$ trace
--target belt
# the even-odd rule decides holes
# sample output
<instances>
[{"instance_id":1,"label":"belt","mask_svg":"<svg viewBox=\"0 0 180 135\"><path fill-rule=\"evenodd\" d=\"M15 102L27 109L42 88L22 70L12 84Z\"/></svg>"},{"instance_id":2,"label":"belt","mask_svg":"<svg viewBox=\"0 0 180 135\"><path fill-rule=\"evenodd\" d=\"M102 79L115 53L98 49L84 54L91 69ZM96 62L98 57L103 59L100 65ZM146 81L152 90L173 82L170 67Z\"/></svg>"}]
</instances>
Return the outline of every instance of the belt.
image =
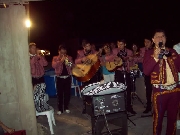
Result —
<instances>
[{"instance_id":1,"label":"belt","mask_svg":"<svg viewBox=\"0 0 180 135\"><path fill-rule=\"evenodd\" d=\"M71 75L66 75L68 76L58 76L56 77L65 79L69 77Z\"/></svg>"},{"instance_id":2,"label":"belt","mask_svg":"<svg viewBox=\"0 0 180 135\"><path fill-rule=\"evenodd\" d=\"M176 84L169 85L165 85L153 84L154 87L157 88L169 90L173 90L177 85L179 83L174 83Z\"/></svg>"}]
</instances>

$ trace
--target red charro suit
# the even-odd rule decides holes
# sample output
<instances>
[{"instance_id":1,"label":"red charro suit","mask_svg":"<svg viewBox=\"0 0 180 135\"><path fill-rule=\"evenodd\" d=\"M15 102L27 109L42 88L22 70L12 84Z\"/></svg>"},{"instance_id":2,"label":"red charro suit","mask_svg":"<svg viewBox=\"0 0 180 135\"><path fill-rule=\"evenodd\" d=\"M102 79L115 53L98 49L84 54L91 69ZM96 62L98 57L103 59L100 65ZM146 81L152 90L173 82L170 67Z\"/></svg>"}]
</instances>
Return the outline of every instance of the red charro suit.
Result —
<instances>
[{"instance_id":1,"label":"red charro suit","mask_svg":"<svg viewBox=\"0 0 180 135\"><path fill-rule=\"evenodd\" d=\"M176 123L178 108L179 98L180 100L179 94L180 90L180 86L178 83L178 73L180 70L180 58L174 49L165 48L168 49L171 54L171 56L162 59L161 64L159 59L157 62L153 56L154 50L155 49L150 50L145 53L143 64L144 70L144 74L147 75L151 75L151 83L155 86L155 85L159 87L154 87L153 88L153 102L154 112L153 131L153 135L161 135L163 117L166 110L167 112L167 124L166 135L175 135L176 131ZM167 75L166 71L168 67L166 67L166 60L168 64L174 78L174 82L175 82L172 88L172 89L167 88L163 87L159 88L161 83L162 85L167 83Z\"/></svg>"}]
</instances>

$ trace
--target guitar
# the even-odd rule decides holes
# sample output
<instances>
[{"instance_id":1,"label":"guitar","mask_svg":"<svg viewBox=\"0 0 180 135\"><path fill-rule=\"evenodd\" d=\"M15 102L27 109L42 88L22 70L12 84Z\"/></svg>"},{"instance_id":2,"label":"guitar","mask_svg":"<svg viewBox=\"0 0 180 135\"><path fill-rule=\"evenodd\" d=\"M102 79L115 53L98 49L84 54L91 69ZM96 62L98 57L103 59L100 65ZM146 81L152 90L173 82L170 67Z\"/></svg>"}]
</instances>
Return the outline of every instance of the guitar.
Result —
<instances>
[{"instance_id":1,"label":"guitar","mask_svg":"<svg viewBox=\"0 0 180 135\"><path fill-rule=\"evenodd\" d=\"M89 81L96 73L98 70L100 66L100 60L99 60L97 55L101 52L100 51L96 54L91 54L87 56L86 55L88 62L88 64L86 60L83 64L76 64L72 70L72 74L75 76L78 81L83 82Z\"/></svg>"},{"instance_id":2,"label":"guitar","mask_svg":"<svg viewBox=\"0 0 180 135\"><path fill-rule=\"evenodd\" d=\"M117 61L111 62L106 62L106 65L105 65L107 69L109 72L113 72L118 69L118 68L122 66L123 63L121 59L120 62L115 62Z\"/></svg>"}]
</instances>

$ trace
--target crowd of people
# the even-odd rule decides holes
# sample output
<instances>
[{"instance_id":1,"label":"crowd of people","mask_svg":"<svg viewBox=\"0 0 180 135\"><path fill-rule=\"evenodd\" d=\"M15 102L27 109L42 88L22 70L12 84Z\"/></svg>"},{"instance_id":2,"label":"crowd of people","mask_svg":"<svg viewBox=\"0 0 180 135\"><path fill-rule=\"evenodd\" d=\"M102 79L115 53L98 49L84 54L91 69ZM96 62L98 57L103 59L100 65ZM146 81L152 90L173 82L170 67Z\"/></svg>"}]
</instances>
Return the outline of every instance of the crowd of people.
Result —
<instances>
[{"instance_id":1,"label":"crowd of people","mask_svg":"<svg viewBox=\"0 0 180 135\"><path fill-rule=\"evenodd\" d=\"M131 49L127 49L126 45L126 41L123 39L117 39L117 49L115 44L111 43L106 43L97 51L95 48L95 46L86 40L83 40L82 45L83 49L77 51L77 58L73 61L72 57L66 54L68 50L64 44L61 44L58 49L58 55L53 57L52 66L55 70L56 78L56 84L58 104L58 109L57 114L60 115L64 112L70 113L69 105L71 94L71 83L72 69L78 64L82 64L86 65L91 64L91 60L87 57L92 54L96 54L100 62L100 68L98 68L96 73L87 81L83 81L83 86L93 83L103 81L104 83L108 82L113 81L124 83L127 87L126 91L127 93L127 112L135 115L136 113L133 108L131 100L132 100L131 93L134 91L132 85L132 75L131 73L134 65L138 65L138 70L143 73L143 76L145 81L145 85L147 104L143 114L151 113L153 106L153 131L154 135L161 135L163 117L166 110L167 112L167 135L171 135L175 134L176 122L178 114L179 105L180 97L180 87L179 83L178 72L180 72L180 59L179 52L171 48L166 48L166 36L164 30L157 30L151 38L144 38L144 47L140 48L136 43L132 44ZM29 47L31 71L33 88L34 92L34 98L36 111L40 112L51 109L50 107L43 97L45 96L45 85L43 76L44 74L44 66L48 65L44 56L38 54L36 48L36 43L30 43ZM121 65L116 67L113 71L108 70L107 64L111 62ZM179 45L173 47L179 49ZM85 112L85 104L84 106L83 112Z\"/></svg>"}]
</instances>

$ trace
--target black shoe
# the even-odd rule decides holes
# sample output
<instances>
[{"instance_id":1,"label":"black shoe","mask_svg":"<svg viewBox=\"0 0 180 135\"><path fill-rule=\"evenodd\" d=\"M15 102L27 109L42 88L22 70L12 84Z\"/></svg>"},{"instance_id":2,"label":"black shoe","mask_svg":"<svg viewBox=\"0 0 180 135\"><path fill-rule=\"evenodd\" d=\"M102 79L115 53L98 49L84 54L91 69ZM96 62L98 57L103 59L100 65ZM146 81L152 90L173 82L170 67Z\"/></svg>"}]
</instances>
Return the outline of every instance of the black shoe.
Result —
<instances>
[{"instance_id":1,"label":"black shoe","mask_svg":"<svg viewBox=\"0 0 180 135\"><path fill-rule=\"evenodd\" d=\"M146 110L142 113L146 114L151 112L151 108L146 108Z\"/></svg>"}]
</instances>

